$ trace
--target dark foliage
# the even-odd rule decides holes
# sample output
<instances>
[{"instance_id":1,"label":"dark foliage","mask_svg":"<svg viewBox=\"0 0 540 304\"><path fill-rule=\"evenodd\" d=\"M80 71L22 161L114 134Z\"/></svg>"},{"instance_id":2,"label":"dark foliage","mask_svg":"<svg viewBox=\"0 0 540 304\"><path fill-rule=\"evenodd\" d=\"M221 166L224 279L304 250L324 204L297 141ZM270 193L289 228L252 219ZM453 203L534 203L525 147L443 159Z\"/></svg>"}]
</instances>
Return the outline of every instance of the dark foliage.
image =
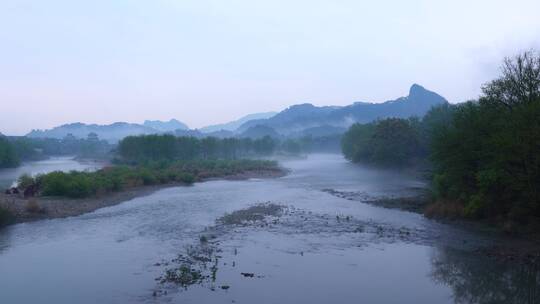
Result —
<instances>
[{"instance_id":1,"label":"dark foliage","mask_svg":"<svg viewBox=\"0 0 540 304\"><path fill-rule=\"evenodd\" d=\"M50 156L67 155L77 156L83 158L94 158L99 159L108 158L113 148L113 146L102 140L99 140L95 134L89 134L88 139L77 139L69 135L65 139L42 138L16 137L5 137L8 140L17 159L24 161L30 161L44 159Z\"/></svg>"},{"instance_id":2,"label":"dark foliage","mask_svg":"<svg viewBox=\"0 0 540 304\"><path fill-rule=\"evenodd\" d=\"M354 124L344 135L342 141L342 150L346 158L354 162L360 162L372 164L379 166L392 167L400 167L409 165L417 158L425 156L425 149L421 146L420 122L416 119L410 119L390 118L367 124Z\"/></svg>"},{"instance_id":3,"label":"dark foliage","mask_svg":"<svg viewBox=\"0 0 540 304\"><path fill-rule=\"evenodd\" d=\"M0 168L7 168L19 166L20 160L16 153L15 148L11 142L5 137L1 135L0 136Z\"/></svg>"},{"instance_id":4,"label":"dark foliage","mask_svg":"<svg viewBox=\"0 0 540 304\"><path fill-rule=\"evenodd\" d=\"M230 138L220 139L213 137L208 137L200 139L193 137L176 137L172 135L147 135L143 136L132 136L124 138L118 145L118 154L121 161L129 163L143 163L159 161L190 160L227 159L234 159L251 156L269 155L273 152L277 144L272 138L268 137L253 140L249 138Z\"/></svg>"},{"instance_id":5,"label":"dark foliage","mask_svg":"<svg viewBox=\"0 0 540 304\"><path fill-rule=\"evenodd\" d=\"M159 162L142 166L119 166L107 167L94 172L82 172L78 171L64 172L57 171L46 174L39 175L34 178L29 176L22 178L26 187L31 186L37 188L40 196L62 196L74 198L81 198L114 192L142 186L175 183L190 184L205 178L229 176L246 172L261 170L277 170L277 162L262 160L197 160L193 161Z\"/></svg>"},{"instance_id":6,"label":"dark foliage","mask_svg":"<svg viewBox=\"0 0 540 304\"><path fill-rule=\"evenodd\" d=\"M7 210L1 207L0 208L0 228L2 227L10 224L13 223L14 219L13 215Z\"/></svg>"},{"instance_id":7,"label":"dark foliage","mask_svg":"<svg viewBox=\"0 0 540 304\"><path fill-rule=\"evenodd\" d=\"M489 218L509 229L526 226L532 230L540 230L540 54L528 52L504 61L501 77L483 86L483 95L477 100L455 105L443 105L434 108L421 120L388 119L362 125L354 124L343 137L342 148L344 155L350 160L394 167L408 164L417 157L429 157L433 168L433 192L436 202L428 209L431 216L465 216L473 218Z\"/></svg>"},{"instance_id":8,"label":"dark foliage","mask_svg":"<svg viewBox=\"0 0 540 304\"><path fill-rule=\"evenodd\" d=\"M450 120L433 132L432 145L432 158L435 172L433 181L435 193L438 199L463 205L465 216L496 218L507 225L518 224L532 225L539 222L540 215L540 57L529 51L512 59L505 60L502 77L487 84L484 88L484 95L478 100L454 106Z\"/></svg>"}]
</instances>

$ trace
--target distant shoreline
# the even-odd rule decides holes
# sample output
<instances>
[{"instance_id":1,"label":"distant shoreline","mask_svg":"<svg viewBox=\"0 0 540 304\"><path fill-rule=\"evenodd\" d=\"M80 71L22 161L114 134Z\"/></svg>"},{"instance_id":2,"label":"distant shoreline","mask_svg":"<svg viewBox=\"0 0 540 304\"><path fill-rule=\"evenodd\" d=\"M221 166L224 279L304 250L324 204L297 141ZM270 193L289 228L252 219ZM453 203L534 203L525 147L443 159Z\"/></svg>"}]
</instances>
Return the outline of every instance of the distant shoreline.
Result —
<instances>
[{"instance_id":1,"label":"distant shoreline","mask_svg":"<svg viewBox=\"0 0 540 304\"><path fill-rule=\"evenodd\" d=\"M108 193L101 196L76 199L61 197L51 197L39 196L26 199L16 195L0 194L0 206L6 209L14 216L14 220L13 224L36 221L46 219L63 218L81 215L87 213L106 207L113 206L135 198L149 195L159 190L166 188L183 186L187 187L190 185L183 183L169 183L167 184L147 186L141 186L121 191ZM196 183L218 180L245 180L253 178L262 178L266 179L283 177L289 172L282 167L275 169L247 171L242 173L218 177L204 179ZM36 201L34 208L29 207L29 202Z\"/></svg>"}]
</instances>

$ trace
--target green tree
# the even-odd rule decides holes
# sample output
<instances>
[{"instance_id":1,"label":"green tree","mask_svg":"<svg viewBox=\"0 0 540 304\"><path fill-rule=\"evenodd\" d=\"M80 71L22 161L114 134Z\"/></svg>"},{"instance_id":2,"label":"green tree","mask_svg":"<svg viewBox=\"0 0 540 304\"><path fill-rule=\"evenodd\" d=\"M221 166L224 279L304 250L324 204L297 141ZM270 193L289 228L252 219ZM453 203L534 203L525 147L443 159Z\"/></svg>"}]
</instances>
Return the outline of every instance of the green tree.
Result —
<instances>
[{"instance_id":1,"label":"green tree","mask_svg":"<svg viewBox=\"0 0 540 304\"><path fill-rule=\"evenodd\" d=\"M417 119L409 119L390 118L367 124L354 124L344 135L342 141L342 150L346 158L354 162L362 162L380 166L395 167L399 167L409 165L417 158L423 156L423 150L421 146L420 133L420 121Z\"/></svg>"},{"instance_id":2,"label":"green tree","mask_svg":"<svg viewBox=\"0 0 540 304\"><path fill-rule=\"evenodd\" d=\"M465 206L465 214L472 217L483 217L498 218L507 223L536 224L540 217L540 56L528 52L504 61L502 76L485 85L480 99L455 106L452 112L452 119L432 132L431 147L434 170L434 189L438 199L457 202Z\"/></svg>"},{"instance_id":3,"label":"green tree","mask_svg":"<svg viewBox=\"0 0 540 304\"><path fill-rule=\"evenodd\" d=\"M15 149L11 142L5 137L1 135L0 136L0 168L6 168L15 167L19 165L20 161L17 155L16 154Z\"/></svg>"}]
</instances>

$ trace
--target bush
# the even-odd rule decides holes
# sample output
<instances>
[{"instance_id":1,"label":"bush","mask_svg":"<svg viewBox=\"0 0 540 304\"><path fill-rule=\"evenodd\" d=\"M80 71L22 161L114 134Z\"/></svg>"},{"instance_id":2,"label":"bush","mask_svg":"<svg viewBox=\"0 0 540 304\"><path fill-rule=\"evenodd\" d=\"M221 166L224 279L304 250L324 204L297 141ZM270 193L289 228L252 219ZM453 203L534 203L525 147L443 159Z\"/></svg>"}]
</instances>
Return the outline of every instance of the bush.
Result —
<instances>
[{"instance_id":1,"label":"bush","mask_svg":"<svg viewBox=\"0 0 540 304\"><path fill-rule=\"evenodd\" d=\"M181 173L183 174L179 174L176 180L187 184L191 184L195 182L195 178L193 174L187 173Z\"/></svg>"},{"instance_id":2,"label":"bush","mask_svg":"<svg viewBox=\"0 0 540 304\"><path fill-rule=\"evenodd\" d=\"M0 208L0 227L2 227L10 224L14 222L14 217L12 213L6 209L1 207Z\"/></svg>"},{"instance_id":3,"label":"bush","mask_svg":"<svg viewBox=\"0 0 540 304\"><path fill-rule=\"evenodd\" d=\"M38 175L33 181L39 188L41 195L48 196L62 196L74 198L82 198L145 185L153 185L177 182L191 184L201 178L213 176L224 176L252 170L273 170L277 168L277 163L272 161L254 160L200 160L198 161L186 161L170 162L166 164L159 162L137 167L122 166L107 167L94 172L63 172L57 171L46 174ZM26 181L30 179L20 177Z\"/></svg>"},{"instance_id":4,"label":"bush","mask_svg":"<svg viewBox=\"0 0 540 304\"><path fill-rule=\"evenodd\" d=\"M31 176L27 174L22 174L24 175L20 176L17 182L17 187L23 189L23 190L35 184L35 179Z\"/></svg>"},{"instance_id":5,"label":"bush","mask_svg":"<svg viewBox=\"0 0 540 304\"><path fill-rule=\"evenodd\" d=\"M19 165L20 161L16 153L15 149L13 145L7 138L0 134L0 168L9 168L16 167Z\"/></svg>"}]
</instances>

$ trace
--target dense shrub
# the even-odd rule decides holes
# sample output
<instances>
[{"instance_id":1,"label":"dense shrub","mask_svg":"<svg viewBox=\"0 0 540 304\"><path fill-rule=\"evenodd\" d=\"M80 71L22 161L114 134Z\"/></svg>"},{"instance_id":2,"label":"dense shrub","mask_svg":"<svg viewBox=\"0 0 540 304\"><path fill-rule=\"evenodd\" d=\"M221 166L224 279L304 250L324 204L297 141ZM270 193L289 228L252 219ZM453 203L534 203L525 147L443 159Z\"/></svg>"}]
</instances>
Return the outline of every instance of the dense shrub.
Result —
<instances>
[{"instance_id":1,"label":"dense shrub","mask_svg":"<svg viewBox=\"0 0 540 304\"><path fill-rule=\"evenodd\" d=\"M272 161L256 160L199 160L197 161L181 161L168 163L158 162L141 166L119 166L107 167L94 172L80 172L76 171L66 172L58 171L40 175L35 178L27 177L21 178L25 184L34 184L39 190L41 196L62 196L74 198L82 198L147 185L156 185L170 183L180 183L191 184L203 178L227 176L253 170L271 170L277 168L277 163Z\"/></svg>"},{"instance_id":2,"label":"dense shrub","mask_svg":"<svg viewBox=\"0 0 540 304\"><path fill-rule=\"evenodd\" d=\"M29 187L34 184L35 184L35 179L31 176L28 174L24 174L20 176L17 181L17 187L23 190Z\"/></svg>"},{"instance_id":3,"label":"dense shrub","mask_svg":"<svg viewBox=\"0 0 540 304\"><path fill-rule=\"evenodd\" d=\"M1 207L0 208L0 228L9 224L13 223L14 219L13 215L8 210Z\"/></svg>"},{"instance_id":4,"label":"dense shrub","mask_svg":"<svg viewBox=\"0 0 540 304\"><path fill-rule=\"evenodd\" d=\"M15 152L15 149L13 145L7 138L0 134L0 168L9 168L18 166L20 161Z\"/></svg>"}]
</instances>

